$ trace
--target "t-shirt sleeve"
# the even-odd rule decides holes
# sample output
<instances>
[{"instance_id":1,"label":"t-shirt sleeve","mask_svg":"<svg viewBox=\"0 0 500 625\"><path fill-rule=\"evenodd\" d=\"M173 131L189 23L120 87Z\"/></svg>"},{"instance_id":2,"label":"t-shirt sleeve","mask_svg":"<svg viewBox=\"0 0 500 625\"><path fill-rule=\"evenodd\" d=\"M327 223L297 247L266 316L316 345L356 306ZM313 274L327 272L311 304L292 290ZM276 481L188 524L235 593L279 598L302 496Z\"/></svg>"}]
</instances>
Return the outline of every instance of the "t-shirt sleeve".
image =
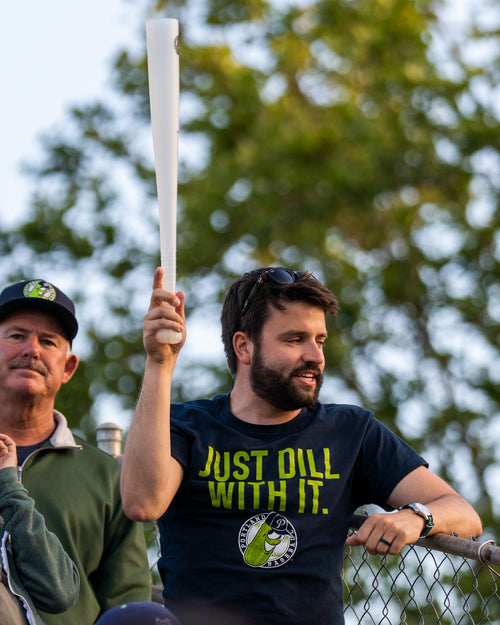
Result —
<instances>
[{"instance_id":1,"label":"t-shirt sleeve","mask_svg":"<svg viewBox=\"0 0 500 625\"><path fill-rule=\"evenodd\" d=\"M192 439L189 433L188 421L185 409L183 404L171 404L171 455L183 466L184 470L189 469Z\"/></svg>"},{"instance_id":2,"label":"t-shirt sleeve","mask_svg":"<svg viewBox=\"0 0 500 625\"><path fill-rule=\"evenodd\" d=\"M355 477L357 483L356 490L360 495L359 505L371 503L384 506L393 490L401 480L418 467L423 466L428 467L428 463L405 442L380 422L372 417L367 425Z\"/></svg>"}]
</instances>

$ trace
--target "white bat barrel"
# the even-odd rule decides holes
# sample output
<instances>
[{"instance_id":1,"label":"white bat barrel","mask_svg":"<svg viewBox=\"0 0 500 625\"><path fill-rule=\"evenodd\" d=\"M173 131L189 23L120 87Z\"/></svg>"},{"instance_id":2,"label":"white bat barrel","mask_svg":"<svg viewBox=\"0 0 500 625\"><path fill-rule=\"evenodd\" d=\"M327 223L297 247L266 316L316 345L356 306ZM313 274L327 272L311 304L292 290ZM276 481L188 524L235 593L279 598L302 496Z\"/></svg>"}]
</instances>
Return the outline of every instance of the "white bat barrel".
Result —
<instances>
[{"instance_id":1,"label":"white bat barrel","mask_svg":"<svg viewBox=\"0 0 500 625\"><path fill-rule=\"evenodd\" d=\"M159 213L161 263L164 273L163 287L167 290L175 292L176 284L176 242L177 208L178 147L179 133L179 65L178 44L179 28L177 19L150 19L146 23L146 30L150 107ZM155 335L159 342L174 344L182 340L182 334L171 331L162 330Z\"/></svg>"}]
</instances>

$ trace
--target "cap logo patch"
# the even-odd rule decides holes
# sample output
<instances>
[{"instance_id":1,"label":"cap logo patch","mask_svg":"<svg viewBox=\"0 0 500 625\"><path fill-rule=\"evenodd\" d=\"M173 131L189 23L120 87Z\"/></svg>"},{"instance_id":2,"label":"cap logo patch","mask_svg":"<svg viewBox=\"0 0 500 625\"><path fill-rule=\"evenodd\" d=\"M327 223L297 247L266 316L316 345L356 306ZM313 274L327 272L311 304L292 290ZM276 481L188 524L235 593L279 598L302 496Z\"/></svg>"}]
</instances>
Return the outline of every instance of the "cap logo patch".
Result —
<instances>
[{"instance_id":1,"label":"cap logo patch","mask_svg":"<svg viewBox=\"0 0 500 625\"><path fill-rule=\"evenodd\" d=\"M56 299L56 292L54 287L50 283L40 280L29 281L24 287L23 290L23 295L28 298L34 298L47 300L52 301Z\"/></svg>"}]
</instances>

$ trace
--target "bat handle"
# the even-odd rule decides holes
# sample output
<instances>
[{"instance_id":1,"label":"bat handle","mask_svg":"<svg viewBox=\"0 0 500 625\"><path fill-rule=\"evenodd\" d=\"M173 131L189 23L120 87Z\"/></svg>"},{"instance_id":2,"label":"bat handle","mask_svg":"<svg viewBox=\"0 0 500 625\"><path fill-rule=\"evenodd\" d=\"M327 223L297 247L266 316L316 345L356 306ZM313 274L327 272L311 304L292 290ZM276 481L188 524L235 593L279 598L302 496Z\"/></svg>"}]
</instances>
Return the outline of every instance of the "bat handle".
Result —
<instances>
[{"instance_id":1,"label":"bat handle","mask_svg":"<svg viewBox=\"0 0 500 625\"><path fill-rule=\"evenodd\" d=\"M175 292L176 288L176 258L175 249L164 246L162 250L162 256L163 278L164 288L169 291ZM165 344L169 344L174 345L180 343L183 337L182 333L176 332L172 330L159 330L155 336L158 343Z\"/></svg>"},{"instance_id":2,"label":"bat handle","mask_svg":"<svg viewBox=\"0 0 500 625\"><path fill-rule=\"evenodd\" d=\"M172 345L180 343L182 339L182 333L177 332L170 330L159 330L155 336L158 343L165 344L172 344Z\"/></svg>"}]
</instances>

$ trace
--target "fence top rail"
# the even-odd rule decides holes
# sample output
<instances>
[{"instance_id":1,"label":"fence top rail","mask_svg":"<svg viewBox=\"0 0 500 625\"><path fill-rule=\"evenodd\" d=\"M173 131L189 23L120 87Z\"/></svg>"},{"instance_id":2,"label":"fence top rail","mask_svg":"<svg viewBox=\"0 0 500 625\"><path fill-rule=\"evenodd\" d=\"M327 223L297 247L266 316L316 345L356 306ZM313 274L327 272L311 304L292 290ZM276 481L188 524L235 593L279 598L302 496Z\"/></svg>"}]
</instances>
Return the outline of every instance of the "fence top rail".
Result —
<instances>
[{"instance_id":1,"label":"fence top rail","mask_svg":"<svg viewBox=\"0 0 500 625\"><path fill-rule=\"evenodd\" d=\"M484 542L472 539L465 539L452 535L439 533L431 536L419 539L415 545L429 549L476 560L484 564L500 565L500 547L497 546L494 541L489 540ZM349 527L354 530L359 529L364 522L369 516L365 514L354 514Z\"/></svg>"}]
</instances>

